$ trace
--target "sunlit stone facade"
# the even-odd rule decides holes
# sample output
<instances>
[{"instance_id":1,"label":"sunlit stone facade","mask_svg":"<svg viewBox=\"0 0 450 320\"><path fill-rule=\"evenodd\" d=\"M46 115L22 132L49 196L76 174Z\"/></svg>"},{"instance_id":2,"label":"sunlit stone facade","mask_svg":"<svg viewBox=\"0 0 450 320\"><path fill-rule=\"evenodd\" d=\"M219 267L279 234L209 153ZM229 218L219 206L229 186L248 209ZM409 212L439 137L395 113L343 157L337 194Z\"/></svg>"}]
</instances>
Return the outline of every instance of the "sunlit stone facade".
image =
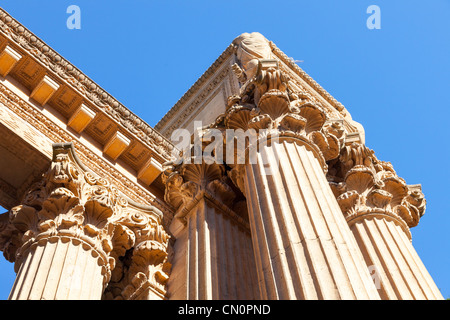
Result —
<instances>
[{"instance_id":1,"label":"sunlit stone facade","mask_svg":"<svg viewBox=\"0 0 450 320\"><path fill-rule=\"evenodd\" d=\"M192 299L443 299L412 245L409 228L416 226L425 211L426 201L419 185L409 185L398 176L390 163L379 160L366 145L363 126L352 120L348 111L271 42L258 33L245 33L236 38L153 129L4 11L0 10L0 203L9 210L0 216L0 247L6 259L14 263L17 275L9 299ZM179 142L187 137L189 143L182 148ZM245 134L240 141L236 131Z\"/></svg>"}]
</instances>

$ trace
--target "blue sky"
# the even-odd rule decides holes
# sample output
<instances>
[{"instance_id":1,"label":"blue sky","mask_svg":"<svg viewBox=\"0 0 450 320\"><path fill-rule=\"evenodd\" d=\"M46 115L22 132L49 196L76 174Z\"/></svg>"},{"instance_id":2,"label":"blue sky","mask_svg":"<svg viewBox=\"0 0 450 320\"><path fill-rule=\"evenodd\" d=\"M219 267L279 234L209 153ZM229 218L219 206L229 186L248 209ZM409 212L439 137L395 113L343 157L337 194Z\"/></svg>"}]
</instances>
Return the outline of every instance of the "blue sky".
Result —
<instances>
[{"instance_id":1,"label":"blue sky","mask_svg":"<svg viewBox=\"0 0 450 320\"><path fill-rule=\"evenodd\" d=\"M302 61L297 64L347 108L353 118L364 126L366 133L366 145L374 151L378 159L391 162L398 174L409 184L421 183L427 200L427 211L418 226L412 229L413 244L445 298L450 298L450 218L448 206L450 173L447 163L450 155L448 146L450 110L450 0L414 1L349 0L333 1L246 1L154 0L150 1L82 0L0 0L0 6L145 121L153 126L189 88L240 33L259 31L289 56ZM0 261L0 299L6 299L14 280L11 263ZM67 7L73 4L81 8L81 30L70 30L66 27ZM369 5L378 5L381 11L381 29L369 30L365 24L369 16L366 12Z\"/></svg>"}]
</instances>

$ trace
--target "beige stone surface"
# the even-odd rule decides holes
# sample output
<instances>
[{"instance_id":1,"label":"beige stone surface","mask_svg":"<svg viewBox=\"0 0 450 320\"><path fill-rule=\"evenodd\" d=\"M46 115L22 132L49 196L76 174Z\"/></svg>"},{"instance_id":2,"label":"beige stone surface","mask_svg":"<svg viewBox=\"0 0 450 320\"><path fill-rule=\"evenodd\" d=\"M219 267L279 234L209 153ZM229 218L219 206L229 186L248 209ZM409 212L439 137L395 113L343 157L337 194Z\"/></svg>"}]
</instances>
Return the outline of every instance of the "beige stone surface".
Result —
<instances>
[{"instance_id":1,"label":"beige stone surface","mask_svg":"<svg viewBox=\"0 0 450 320\"><path fill-rule=\"evenodd\" d=\"M273 153L266 156L274 158L275 154L279 157L279 174L266 175L261 164L246 165L244 182L247 196L255 250L257 256L260 285L264 299L377 299L378 295L363 261L359 253L331 191L327 186L327 182L314 153L303 146L296 145L295 141L284 141L271 147ZM271 161L269 165L278 165Z\"/></svg>"},{"instance_id":2,"label":"beige stone surface","mask_svg":"<svg viewBox=\"0 0 450 320\"><path fill-rule=\"evenodd\" d=\"M4 77L9 73L16 64L22 57L20 54L10 47L8 46L7 45L0 55L0 75Z\"/></svg>"},{"instance_id":3,"label":"beige stone surface","mask_svg":"<svg viewBox=\"0 0 450 320\"><path fill-rule=\"evenodd\" d=\"M108 181L90 172L78 159L71 144L54 144L52 164L46 173L28 191L20 204L1 216L1 225L0 246L8 260L15 262L16 280L10 295L10 299L124 299L137 299L156 295L160 299L165 298L165 285L170 264L167 260L167 251L169 236L164 230L161 224L161 213L152 207L137 205L125 197ZM134 253L127 260L123 259L130 250Z\"/></svg>"},{"instance_id":4,"label":"beige stone surface","mask_svg":"<svg viewBox=\"0 0 450 320\"><path fill-rule=\"evenodd\" d=\"M0 216L0 248L8 260L14 262L18 274L9 299L121 299L130 300L177 299L443 299L412 245L409 228L416 226L425 210L425 198L419 185L407 185L387 162L379 161L364 144L364 127L353 120L346 109L270 41L258 33L245 33L237 37L220 56L153 129L7 13L0 10L0 204L9 210ZM195 140L193 124L201 120L201 153L212 145L206 137L216 132L235 157L226 154L225 163L200 162L175 159L178 152L169 138L176 129L186 128ZM226 137L227 130L257 131L257 139L240 147ZM238 154L246 156L241 164L236 162ZM251 154L256 155L256 162L250 162Z\"/></svg>"},{"instance_id":5,"label":"beige stone surface","mask_svg":"<svg viewBox=\"0 0 450 320\"><path fill-rule=\"evenodd\" d=\"M137 174L137 178L145 183L145 184L150 185L155 181L161 173L162 171L162 166L158 161L153 158L150 158L147 162L140 170Z\"/></svg>"},{"instance_id":6,"label":"beige stone surface","mask_svg":"<svg viewBox=\"0 0 450 320\"><path fill-rule=\"evenodd\" d=\"M207 300L214 299L250 300L259 298L251 238L248 222L234 211L242 204L226 178L223 166L217 165L195 164L186 164L166 171L164 180L167 187L165 198L178 209L170 227L170 231L177 239L174 248L173 268L168 284L168 292L171 299Z\"/></svg>"},{"instance_id":7,"label":"beige stone surface","mask_svg":"<svg viewBox=\"0 0 450 320\"><path fill-rule=\"evenodd\" d=\"M394 221L380 215L378 216L368 217L352 224L352 230L366 259L367 266L374 266L373 273L374 279L378 283L380 295L384 300L443 300L442 295L426 269L407 235L399 224Z\"/></svg>"},{"instance_id":8,"label":"beige stone surface","mask_svg":"<svg viewBox=\"0 0 450 320\"><path fill-rule=\"evenodd\" d=\"M118 131L106 142L106 143L103 149L103 152L112 159L115 160L122 154L129 145L130 143L130 139L125 136L125 135Z\"/></svg>"},{"instance_id":9,"label":"beige stone surface","mask_svg":"<svg viewBox=\"0 0 450 320\"><path fill-rule=\"evenodd\" d=\"M37 178L45 171L49 164L51 159L52 153L51 147L52 141L6 107L0 96L0 148L1 152L0 163L0 204L4 207L8 209L18 204L20 199L26 190L33 182Z\"/></svg>"},{"instance_id":10,"label":"beige stone surface","mask_svg":"<svg viewBox=\"0 0 450 320\"><path fill-rule=\"evenodd\" d=\"M45 105L52 95L56 92L59 87L59 85L52 79L46 75L44 77L33 90L30 95L31 98L38 102L41 106Z\"/></svg>"},{"instance_id":11,"label":"beige stone surface","mask_svg":"<svg viewBox=\"0 0 450 320\"><path fill-rule=\"evenodd\" d=\"M102 276L102 266L97 263L97 259L92 259L92 249L90 245L77 239L54 237L43 241L38 242L30 248L30 251L18 272L17 279L12 289L9 299L16 300L100 300L103 290Z\"/></svg>"},{"instance_id":12,"label":"beige stone surface","mask_svg":"<svg viewBox=\"0 0 450 320\"><path fill-rule=\"evenodd\" d=\"M355 237L364 256L367 266L373 268L373 276L377 283L381 298L387 300L398 299L402 300L419 299L442 299L443 297L418 256L412 244L410 228L416 226L425 211L426 201L419 185L412 185L408 186L402 178L398 177L391 164L377 159L372 151L365 146L357 143L353 143L342 150L339 161L330 168L329 180L344 215Z\"/></svg>"},{"instance_id":13,"label":"beige stone surface","mask_svg":"<svg viewBox=\"0 0 450 320\"><path fill-rule=\"evenodd\" d=\"M89 108L89 107L84 104L82 104L78 109L71 117L68 121L67 125L76 131L77 133L81 133L87 126L95 117L95 112L90 109Z\"/></svg>"},{"instance_id":14,"label":"beige stone surface","mask_svg":"<svg viewBox=\"0 0 450 320\"><path fill-rule=\"evenodd\" d=\"M255 129L258 133L258 141L247 145L248 154L257 147L256 162L251 162L250 154L245 165L229 163L233 168L229 175L246 196L261 297L267 299L380 299L353 237L326 179L326 162L338 157L345 138L345 132L341 121L329 121L325 109L312 101L307 93L295 91L289 84L289 77L281 70L276 60L258 60L257 74L243 84L240 94L230 98L228 111L214 124L215 129L223 126L228 129ZM265 145L254 145L263 141Z\"/></svg>"}]
</instances>

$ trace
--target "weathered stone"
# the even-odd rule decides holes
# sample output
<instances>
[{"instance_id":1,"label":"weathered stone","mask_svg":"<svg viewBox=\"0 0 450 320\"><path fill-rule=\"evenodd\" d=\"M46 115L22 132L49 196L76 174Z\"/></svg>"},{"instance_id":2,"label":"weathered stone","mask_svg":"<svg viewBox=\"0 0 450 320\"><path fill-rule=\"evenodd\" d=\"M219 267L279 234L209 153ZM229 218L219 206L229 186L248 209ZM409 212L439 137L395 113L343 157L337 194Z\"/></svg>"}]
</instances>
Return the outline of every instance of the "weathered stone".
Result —
<instances>
[{"instance_id":1,"label":"weathered stone","mask_svg":"<svg viewBox=\"0 0 450 320\"><path fill-rule=\"evenodd\" d=\"M244 33L235 40L153 129L0 8L0 143L0 202L8 211L0 216L0 247L6 259L14 263L17 276L9 299L330 299L443 299L411 244L409 228L416 226L425 210L426 201L419 185L407 185L387 162L379 161L364 144L364 128L352 119L347 110L271 42L258 33ZM178 150L172 141L184 136L176 129L187 129L187 150ZM200 128L193 128L197 120L202 122ZM374 282L374 269L379 280Z\"/></svg>"}]
</instances>

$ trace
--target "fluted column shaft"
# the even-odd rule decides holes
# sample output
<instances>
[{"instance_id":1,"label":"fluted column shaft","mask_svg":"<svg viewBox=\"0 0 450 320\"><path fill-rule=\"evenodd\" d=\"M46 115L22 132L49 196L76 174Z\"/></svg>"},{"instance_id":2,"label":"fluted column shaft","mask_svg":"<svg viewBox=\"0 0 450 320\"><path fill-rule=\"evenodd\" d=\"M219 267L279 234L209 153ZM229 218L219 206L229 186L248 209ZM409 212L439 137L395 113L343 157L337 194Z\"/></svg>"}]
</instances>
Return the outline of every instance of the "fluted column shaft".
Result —
<instances>
[{"instance_id":1,"label":"fluted column shaft","mask_svg":"<svg viewBox=\"0 0 450 320\"><path fill-rule=\"evenodd\" d=\"M281 140L257 152L257 163L245 165L244 181L261 295L265 299L380 299L356 243L328 184L316 152L303 141ZM269 169L272 174L267 174Z\"/></svg>"},{"instance_id":2,"label":"fluted column shaft","mask_svg":"<svg viewBox=\"0 0 450 320\"><path fill-rule=\"evenodd\" d=\"M171 275L168 285L170 299L208 300L213 299L257 299L257 283L250 235L243 225L234 218L229 216L220 209L204 196L200 197L185 218L185 225L179 225L175 235L176 241L174 250L175 254Z\"/></svg>"},{"instance_id":3,"label":"fluted column shaft","mask_svg":"<svg viewBox=\"0 0 450 320\"><path fill-rule=\"evenodd\" d=\"M420 185L407 185L405 181L399 177L390 163L378 160L373 151L359 143L354 143L342 149L339 160L338 165L331 169L336 175L330 178L332 187L345 218L348 223L374 279L381 298L385 300L442 299L442 296L412 245L410 228L417 226L426 209L426 201Z\"/></svg>"},{"instance_id":4,"label":"fluted column shaft","mask_svg":"<svg viewBox=\"0 0 450 320\"><path fill-rule=\"evenodd\" d=\"M36 242L31 246L20 267L13 287L8 299L17 300L74 300L78 299L95 300L100 300L103 290L104 268L102 259L99 254L88 244L79 239L53 236Z\"/></svg>"},{"instance_id":5,"label":"fluted column shaft","mask_svg":"<svg viewBox=\"0 0 450 320\"><path fill-rule=\"evenodd\" d=\"M395 219L384 215L364 215L355 221L350 223L352 231L359 245L368 266L372 266L373 273L372 275L379 290L380 295L382 299L390 300L433 299L443 299L442 295L413 247L409 236L405 231L406 225Z\"/></svg>"}]
</instances>

